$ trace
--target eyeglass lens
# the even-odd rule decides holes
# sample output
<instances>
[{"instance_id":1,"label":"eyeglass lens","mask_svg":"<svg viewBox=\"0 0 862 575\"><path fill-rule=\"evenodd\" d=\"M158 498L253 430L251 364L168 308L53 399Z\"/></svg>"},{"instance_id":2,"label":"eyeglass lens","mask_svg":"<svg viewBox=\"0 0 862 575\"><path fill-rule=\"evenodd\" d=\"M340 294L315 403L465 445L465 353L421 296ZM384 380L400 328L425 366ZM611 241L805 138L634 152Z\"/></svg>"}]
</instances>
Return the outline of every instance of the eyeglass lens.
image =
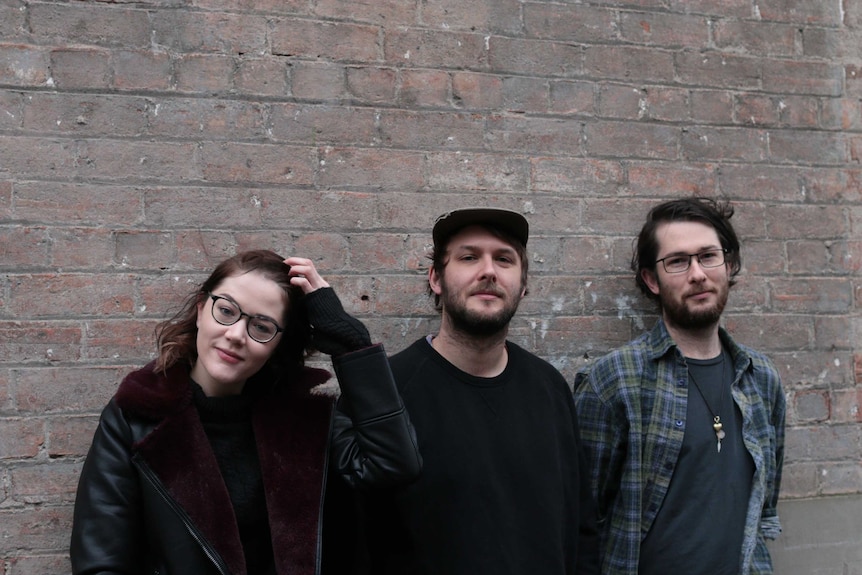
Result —
<instances>
[{"instance_id":1,"label":"eyeglass lens","mask_svg":"<svg viewBox=\"0 0 862 575\"><path fill-rule=\"evenodd\" d=\"M692 257L696 257L699 263L702 267L709 268L717 267L725 263L725 254L723 249L716 249L714 250L709 250L695 254L682 254L665 258L662 260L665 270L669 273L678 273L683 272L689 269Z\"/></svg>"},{"instance_id":2,"label":"eyeglass lens","mask_svg":"<svg viewBox=\"0 0 862 575\"><path fill-rule=\"evenodd\" d=\"M271 340L277 335L279 328L275 322L266 318L251 316L243 312L237 304L225 298L213 295L212 315L217 322L223 325L232 325L238 322L243 316L247 316L249 319L247 323L247 332L250 337L260 343L265 343Z\"/></svg>"}]
</instances>

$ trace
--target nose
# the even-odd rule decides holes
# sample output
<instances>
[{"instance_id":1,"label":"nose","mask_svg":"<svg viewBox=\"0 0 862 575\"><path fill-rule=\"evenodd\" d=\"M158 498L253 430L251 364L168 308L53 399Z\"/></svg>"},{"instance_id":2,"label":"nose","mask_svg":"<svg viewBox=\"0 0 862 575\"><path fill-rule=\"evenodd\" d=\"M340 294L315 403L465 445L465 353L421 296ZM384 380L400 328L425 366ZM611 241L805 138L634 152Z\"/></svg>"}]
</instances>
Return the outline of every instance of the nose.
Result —
<instances>
[{"instance_id":1,"label":"nose","mask_svg":"<svg viewBox=\"0 0 862 575\"><path fill-rule=\"evenodd\" d=\"M496 280L496 268L493 256L487 255L482 258L481 277L483 279L489 279Z\"/></svg>"},{"instance_id":2,"label":"nose","mask_svg":"<svg viewBox=\"0 0 862 575\"><path fill-rule=\"evenodd\" d=\"M691 255L690 266L688 272L689 280L693 282L698 282L702 281L707 277L705 270L700 263L697 257Z\"/></svg>"},{"instance_id":3,"label":"nose","mask_svg":"<svg viewBox=\"0 0 862 575\"><path fill-rule=\"evenodd\" d=\"M243 341L247 334L247 323L248 319L245 317L241 317L237 322L227 327L226 336L229 340Z\"/></svg>"}]
</instances>

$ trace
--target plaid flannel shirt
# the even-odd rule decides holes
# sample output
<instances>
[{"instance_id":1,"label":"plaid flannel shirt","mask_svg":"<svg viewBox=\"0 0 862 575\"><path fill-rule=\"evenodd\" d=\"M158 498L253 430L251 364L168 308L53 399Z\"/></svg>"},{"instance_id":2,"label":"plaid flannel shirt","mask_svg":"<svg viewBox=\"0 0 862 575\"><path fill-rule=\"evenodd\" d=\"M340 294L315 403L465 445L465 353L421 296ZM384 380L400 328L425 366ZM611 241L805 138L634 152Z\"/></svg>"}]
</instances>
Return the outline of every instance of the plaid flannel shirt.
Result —
<instances>
[{"instance_id":1,"label":"plaid flannel shirt","mask_svg":"<svg viewBox=\"0 0 862 575\"><path fill-rule=\"evenodd\" d=\"M685 426L688 373L683 357L660 319L652 330L596 361L594 365L578 373L575 380L575 397L583 445L589 461L593 493L597 500L600 536L599 541L603 575L636 575L638 568L640 544L650 528L665 497L682 444ZM764 539L774 539L780 532L777 508L784 449L785 400L777 370L766 356L734 342L722 327L719 337L733 359L734 371L732 397L741 412L743 441L755 465L740 561L740 575L770 575L774 569Z\"/></svg>"}]
</instances>

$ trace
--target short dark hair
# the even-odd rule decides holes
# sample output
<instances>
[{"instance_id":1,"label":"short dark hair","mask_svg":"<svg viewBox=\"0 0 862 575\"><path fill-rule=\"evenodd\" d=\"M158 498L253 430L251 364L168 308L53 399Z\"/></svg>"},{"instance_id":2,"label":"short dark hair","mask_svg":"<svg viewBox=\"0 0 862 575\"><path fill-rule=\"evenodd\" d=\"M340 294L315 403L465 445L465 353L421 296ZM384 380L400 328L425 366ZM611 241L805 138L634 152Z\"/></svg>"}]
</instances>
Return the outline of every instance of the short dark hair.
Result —
<instances>
[{"instance_id":1,"label":"short dark hair","mask_svg":"<svg viewBox=\"0 0 862 575\"><path fill-rule=\"evenodd\" d=\"M642 277L643 270L655 271L659 248L656 233L657 228L664 223L683 221L692 222L699 222L711 227L716 231L722 248L726 250L726 262L730 267L730 286L736 285L734 278L739 272L742 265L739 240L729 220L734 215L734 209L729 201L698 197L689 197L665 202L653 207L647 215L647 219L634 243L631 267L635 274L636 284L645 295L651 299L657 300L658 296L649 289Z\"/></svg>"},{"instance_id":2,"label":"short dark hair","mask_svg":"<svg viewBox=\"0 0 862 575\"><path fill-rule=\"evenodd\" d=\"M473 224L486 230L494 236L511 246L515 251L521 262L521 284L526 296L528 272L528 262L526 248L520 239L506 229L489 223ZM443 278L447 261L448 245L451 239L459 230L436 242L427 257L432 261L431 266L438 277ZM429 282L427 286L428 294L434 296L435 309L441 310L440 298L439 294L434 293Z\"/></svg>"},{"instance_id":3,"label":"short dark hair","mask_svg":"<svg viewBox=\"0 0 862 575\"><path fill-rule=\"evenodd\" d=\"M282 372L292 367L302 367L311 349L310 328L302 288L291 285L289 273L290 267L283 263L283 257L269 250L250 250L238 254L221 262L198 288L187 296L178 312L170 319L160 323L156 328L157 352L156 368L161 371L183 362L192 366L197 358L196 335L197 305L205 300L208 296L224 279L252 272L260 273L280 286L285 294L285 315L278 322L284 327L284 331L276 349L265 365L276 373Z\"/></svg>"}]
</instances>

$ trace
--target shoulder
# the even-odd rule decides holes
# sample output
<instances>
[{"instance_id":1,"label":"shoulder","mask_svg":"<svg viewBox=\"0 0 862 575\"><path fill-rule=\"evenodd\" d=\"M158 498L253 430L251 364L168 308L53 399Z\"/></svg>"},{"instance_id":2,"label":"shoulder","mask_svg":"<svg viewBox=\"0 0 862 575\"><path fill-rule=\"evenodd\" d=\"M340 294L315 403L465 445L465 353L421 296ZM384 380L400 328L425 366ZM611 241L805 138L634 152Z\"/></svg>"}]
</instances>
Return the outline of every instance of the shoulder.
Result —
<instances>
[{"instance_id":1,"label":"shoulder","mask_svg":"<svg viewBox=\"0 0 862 575\"><path fill-rule=\"evenodd\" d=\"M420 338L403 350L395 354L390 357L390 366L397 383L401 385L414 374L421 371L423 364L432 358L431 347L424 338Z\"/></svg>"},{"instance_id":2,"label":"shoulder","mask_svg":"<svg viewBox=\"0 0 862 575\"><path fill-rule=\"evenodd\" d=\"M122 381L114 397L117 406L125 412L147 418L158 419L179 411L191 403L192 395L188 369L183 366L174 366L163 372L155 372L154 361L142 368L131 372Z\"/></svg>"}]
</instances>

